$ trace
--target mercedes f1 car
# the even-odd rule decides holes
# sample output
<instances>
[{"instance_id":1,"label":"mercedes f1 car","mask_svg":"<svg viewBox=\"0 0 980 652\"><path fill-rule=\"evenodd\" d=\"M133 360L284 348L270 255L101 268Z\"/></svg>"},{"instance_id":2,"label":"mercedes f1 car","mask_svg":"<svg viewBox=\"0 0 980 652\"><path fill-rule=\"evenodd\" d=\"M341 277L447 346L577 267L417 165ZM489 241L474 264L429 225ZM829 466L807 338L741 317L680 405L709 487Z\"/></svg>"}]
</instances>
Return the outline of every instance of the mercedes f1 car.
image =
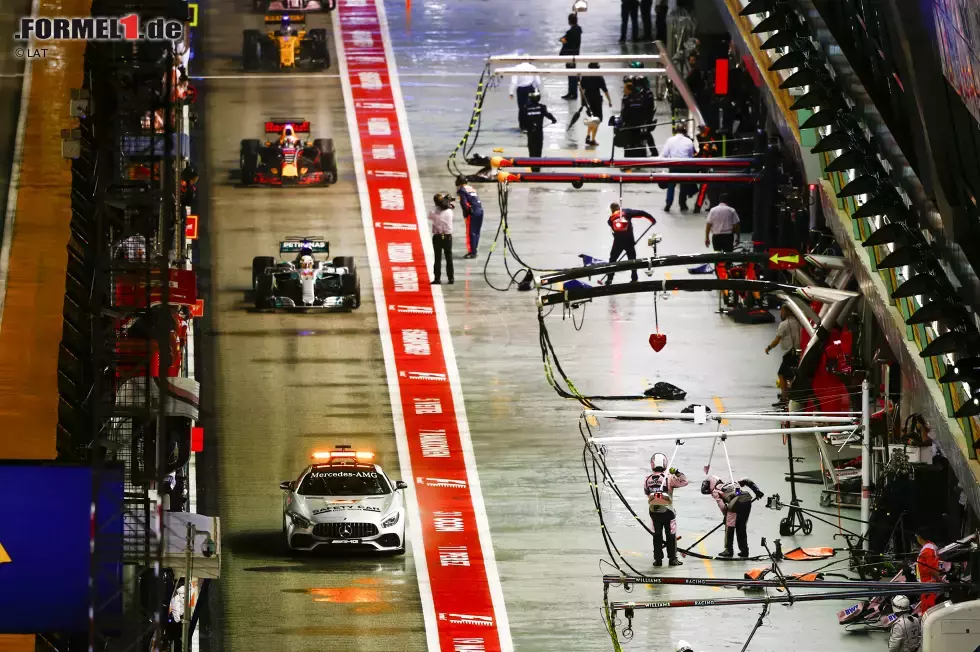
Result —
<instances>
[{"instance_id":1,"label":"mercedes f1 car","mask_svg":"<svg viewBox=\"0 0 980 652\"><path fill-rule=\"evenodd\" d=\"M336 155L332 139L302 140L300 135L310 133L310 123L302 119L273 119L265 123L265 134L276 138L264 141L256 139L245 139L241 141L240 150L241 181L243 185L271 185L275 186L290 185L330 185L337 182L338 174Z\"/></svg>"},{"instance_id":2,"label":"mercedes f1 car","mask_svg":"<svg viewBox=\"0 0 980 652\"><path fill-rule=\"evenodd\" d=\"M402 481L392 481L373 460L373 453L350 450L350 446L338 446L335 450L314 453L314 463L304 470L296 481L285 481L279 484L284 493L283 502L282 529L288 549L309 551L319 547L370 550L403 554L406 549L406 513L403 491L408 485Z\"/></svg>"},{"instance_id":3,"label":"mercedes f1 car","mask_svg":"<svg viewBox=\"0 0 980 652\"><path fill-rule=\"evenodd\" d=\"M253 0L255 11L262 12L283 12L298 11L303 12L326 11L333 11L336 7L336 0Z\"/></svg>"},{"instance_id":4,"label":"mercedes f1 car","mask_svg":"<svg viewBox=\"0 0 980 652\"><path fill-rule=\"evenodd\" d=\"M329 254L329 243L321 237L309 236L288 238L280 243L280 256L295 253L295 259L277 263L273 257L260 256L253 259L252 274L255 308L263 310L288 309L297 310L327 309L340 310L351 310L360 307L361 301L360 285L353 257L336 257L331 260L317 260L313 254Z\"/></svg>"},{"instance_id":5,"label":"mercedes f1 car","mask_svg":"<svg viewBox=\"0 0 980 652\"><path fill-rule=\"evenodd\" d=\"M279 25L277 30L264 32L254 29L243 31L243 44L242 57L244 71L260 71L297 70L320 71L330 67L330 59L325 28L305 30L305 16L301 14L287 14L278 15L266 15L265 20L267 29L272 25Z\"/></svg>"}]
</instances>

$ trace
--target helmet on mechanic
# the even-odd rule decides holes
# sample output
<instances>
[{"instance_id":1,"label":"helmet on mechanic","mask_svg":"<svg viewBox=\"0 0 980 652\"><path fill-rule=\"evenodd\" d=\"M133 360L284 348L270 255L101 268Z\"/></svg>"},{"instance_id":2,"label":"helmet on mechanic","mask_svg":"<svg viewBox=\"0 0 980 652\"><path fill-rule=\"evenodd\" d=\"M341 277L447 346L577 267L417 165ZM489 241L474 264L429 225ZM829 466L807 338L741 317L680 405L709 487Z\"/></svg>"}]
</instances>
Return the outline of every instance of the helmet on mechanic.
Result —
<instances>
[{"instance_id":1,"label":"helmet on mechanic","mask_svg":"<svg viewBox=\"0 0 980 652\"><path fill-rule=\"evenodd\" d=\"M655 472L661 472L666 471L669 462L665 454L659 453L655 453L651 458L651 469Z\"/></svg>"}]
</instances>

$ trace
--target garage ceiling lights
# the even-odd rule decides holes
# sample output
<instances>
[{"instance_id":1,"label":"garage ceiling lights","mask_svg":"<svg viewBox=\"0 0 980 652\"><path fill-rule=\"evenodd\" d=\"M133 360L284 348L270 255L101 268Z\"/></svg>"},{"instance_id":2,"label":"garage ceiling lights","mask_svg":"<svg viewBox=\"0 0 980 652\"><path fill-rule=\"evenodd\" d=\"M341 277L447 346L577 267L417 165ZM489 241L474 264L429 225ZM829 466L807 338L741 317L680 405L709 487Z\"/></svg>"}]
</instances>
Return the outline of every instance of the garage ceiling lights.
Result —
<instances>
[{"instance_id":1,"label":"garage ceiling lights","mask_svg":"<svg viewBox=\"0 0 980 652\"><path fill-rule=\"evenodd\" d=\"M823 53L814 46L804 20L789 3L782 0L753 0L739 14L749 16L772 12L754 26L753 34L776 32L760 45L763 50L783 48L789 50L769 66L770 71L796 70L779 85L781 89L807 87L807 92L794 101L791 110L818 109L800 124L800 129L832 129L810 151L814 153L841 152L825 168L825 172L854 174L836 195L840 199L854 197L864 200L851 215L854 219L886 217L887 221L863 242L865 247L894 245L894 249L877 264L879 269L913 267L918 272L894 290L891 299L930 297L905 321L909 325L929 325L936 331L941 323L951 329L937 336L919 352L922 358L954 354L962 358L953 372L948 371L939 380L943 383L972 381L975 387L980 387L980 356L980 335L930 245L917 229L918 219L889 178L873 139L868 137L849 103L847 94L836 82ZM980 415L980 391L972 396L956 413L956 418Z\"/></svg>"}]
</instances>

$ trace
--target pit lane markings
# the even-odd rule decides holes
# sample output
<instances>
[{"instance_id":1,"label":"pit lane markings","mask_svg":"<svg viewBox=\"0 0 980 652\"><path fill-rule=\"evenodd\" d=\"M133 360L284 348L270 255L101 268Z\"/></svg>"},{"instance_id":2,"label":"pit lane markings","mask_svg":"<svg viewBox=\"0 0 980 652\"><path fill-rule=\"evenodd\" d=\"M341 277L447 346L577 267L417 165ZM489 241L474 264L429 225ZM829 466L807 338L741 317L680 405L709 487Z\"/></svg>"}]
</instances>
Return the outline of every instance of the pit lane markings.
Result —
<instances>
[{"instance_id":1,"label":"pit lane markings","mask_svg":"<svg viewBox=\"0 0 980 652\"><path fill-rule=\"evenodd\" d=\"M9 270L9 264L12 246L15 218L24 150L24 139L31 92L33 58L25 60L18 119L16 127L13 157L8 183L7 200L4 219L4 226L0 251L0 329L2 324ZM32 0L30 17L38 17L40 0ZM33 43L33 38L29 43Z\"/></svg>"},{"instance_id":2,"label":"pit lane markings","mask_svg":"<svg viewBox=\"0 0 980 652\"><path fill-rule=\"evenodd\" d=\"M726 410L721 398L717 396L713 397L713 402L717 413L724 413ZM726 419L722 419L719 425L728 425L731 423Z\"/></svg>"},{"instance_id":3,"label":"pit lane markings","mask_svg":"<svg viewBox=\"0 0 980 652\"><path fill-rule=\"evenodd\" d=\"M433 477L466 481L470 490L415 486L409 492L409 525L429 650L434 652L478 644L488 652L512 652L513 646L484 505L441 286L431 287L426 279L433 252L426 228L425 206L382 0L339 0L338 19L333 24L374 291L402 478ZM393 230L375 226L375 215L404 216L419 227L413 230ZM390 145L400 147L400 157L376 159L363 153ZM350 67L357 73L377 72L380 83L352 85ZM371 133L369 120L383 114L392 127L389 134ZM434 315L388 309L392 304L433 309ZM345 48L358 51L348 58ZM404 294L404 304L394 299Z\"/></svg>"}]
</instances>

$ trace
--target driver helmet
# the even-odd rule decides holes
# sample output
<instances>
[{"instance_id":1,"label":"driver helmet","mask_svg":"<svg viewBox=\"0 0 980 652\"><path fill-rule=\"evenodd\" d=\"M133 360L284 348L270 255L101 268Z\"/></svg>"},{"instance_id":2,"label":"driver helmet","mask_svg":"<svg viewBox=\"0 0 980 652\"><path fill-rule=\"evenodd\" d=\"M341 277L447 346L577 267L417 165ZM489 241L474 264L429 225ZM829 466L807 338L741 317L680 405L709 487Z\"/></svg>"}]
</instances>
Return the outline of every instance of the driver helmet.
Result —
<instances>
[{"instance_id":1,"label":"driver helmet","mask_svg":"<svg viewBox=\"0 0 980 652\"><path fill-rule=\"evenodd\" d=\"M300 260L300 265L301 269L306 270L312 270L315 265L315 261L312 255L301 255Z\"/></svg>"},{"instance_id":2,"label":"driver helmet","mask_svg":"<svg viewBox=\"0 0 980 652\"><path fill-rule=\"evenodd\" d=\"M529 93L528 98L530 102L535 104L539 102L541 98L540 92L536 88Z\"/></svg>"},{"instance_id":3,"label":"driver helmet","mask_svg":"<svg viewBox=\"0 0 980 652\"><path fill-rule=\"evenodd\" d=\"M651 458L651 469L655 472L662 472L667 469L668 461L667 456L661 453L655 453Z\"/></svg>"},{"instance_id":4,"label":"driver helmet","mask_svg":"<svg viewBox=\"0 0 980 652\"><path fill-rule=\"evenodd\" d=\"M282 16L280 30L281 36L286 36L290 35L291 29L290 22L290 18L288 14Z\"/></svg>"},{"instance_id":5,"label":"driver helmet","mask_svg":"<svg viewBox=\"0 0 980 652\"><path fill-rule=\"evenodd\" d=\"M893 612L897 614L910 611L910 600L904 595L896 595L891 601Z\"/></svg>"},{"instance_id":6,"label":"driver helmet","mask_svg":"<svg viewBox=\"0 0 980 652\"><path fill-rule=\"evenodd\" d=\"M683 640L679 640L676 645L675 652L693 652L693 648L687 641Z\"/></svg>"},{"instance_id":7,"label":"driver helmet","mask_svg":"<svg viewBox=\"0 0 980 652\"><path fill-rule=\"evenodd\" d=\"M291 141L296 139L295 132L293 126L287 123L283 130L283 141Z\"/></svg>"}]
</instances>

